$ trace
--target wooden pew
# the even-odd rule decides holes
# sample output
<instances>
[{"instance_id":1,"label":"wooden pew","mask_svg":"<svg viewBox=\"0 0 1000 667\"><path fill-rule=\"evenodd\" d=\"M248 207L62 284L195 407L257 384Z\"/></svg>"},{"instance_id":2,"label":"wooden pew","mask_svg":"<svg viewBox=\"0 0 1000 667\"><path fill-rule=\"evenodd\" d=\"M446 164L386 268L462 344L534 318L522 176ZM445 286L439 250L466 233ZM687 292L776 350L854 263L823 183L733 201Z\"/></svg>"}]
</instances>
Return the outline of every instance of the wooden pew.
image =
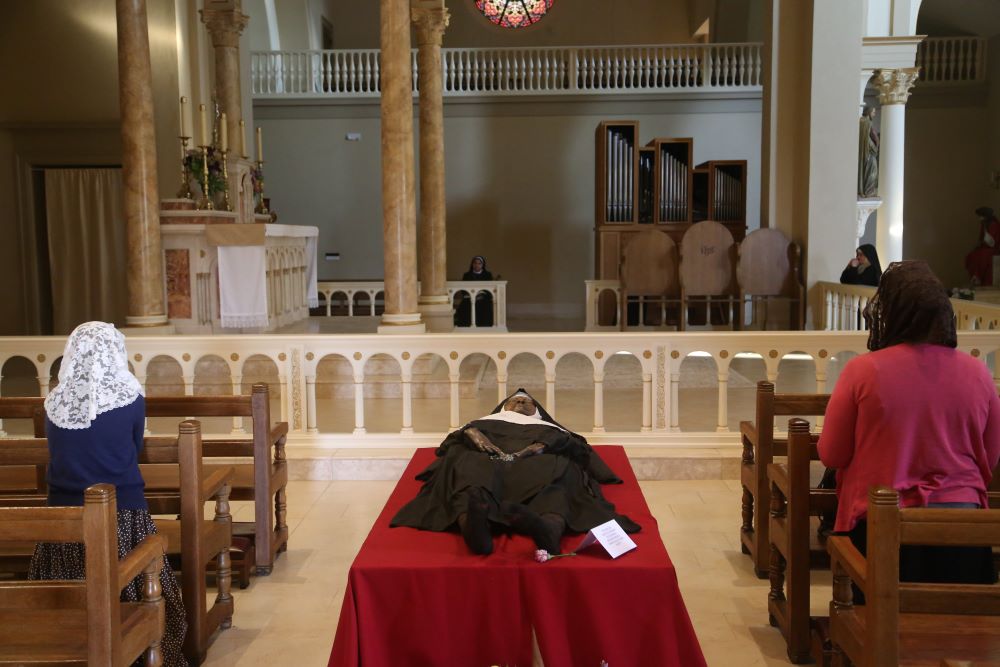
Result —
<instances>
[{"instance_id":1,"label":"wooden pew","mask_svg":"<svg viewBox=\"0 0 1000 667\"><path fill-rule=\"evenodd\" d=\"M767 513L770 507L770 488L767 478L767 467L772 463L775 456L785 456L787 452L787 440L774 438L774 416L810 416L823 415L829 400L829 394L775 394L773 382L762 381L757 383L756 412L755 422L744 421L739 424L743 448L741 467L741 482L743 489L741 505L742 522L740 534L742 550L751 557L757 577L769 577L770 565L769 521Z\"/></svg>"},{"instance_id":2,"label":"wooden pew","mask_svg":"<svg viewBox=\"0 0 1000 667\"><path fill-rule=\"evenodd\" d=\"M835 665L844 665L848 659L856 667L886 667L900 665L939 665L943 659L968 661L975 665L995 660L1000 653L1000 585L900 583L899 578L899 550L901 544L942 545L1000 545L1000 510L927 509L900 509L898 493L885 487L875 487L869 493L867 538L868 557L863 557L846 536L831 536L828 541L833 571L833 600L830 606L830 632L835 654ZM867 605L855 607L852 601L851 581L865 593Z\"/></svg>"},{"instance_id":3,"label":"wooden pew","mask_svg":"<svg viewBox=\"0 0 1000 667\"><path fill-rule=\"evenodd\" d=\"M204 660L210 638L216 629L230 627L233 613L229 548L232 541L232 523L229 508L229 486L235 474L232 466L204 466L200 425L197 421L186 421L179 424L179 437L148 437L140 457L140 469L146 485L146 498L152 515L179 515L179 519L154 518L158 533L167 540L167 555L179 557L181 568L181 585L188 625L184 651L190 661L197 664ZM47 466L49 456L46 440L42 438L0 440L0 471L12 467ZM33 549L33 544L23 542L0 546L0 571L26 574ZM7 494L0 493L0 506L45 506L46 494L43 486L34 490L19 489ZM216 599L210 607L207 603L206 565L216 561ZM215 500L215 519L204 520L204 504Z\"/></svg>"},{"instance_id":4,"label":"wooden pew","mask_svg":"<svg viewBox=\"0 0 1000 667\"><path fill-rule=\"evenodd\" d=\"M253 537L257 575L270 575L276 556L287 549L288 531L286 519L286 489L288 478L285 445L288 429L286 421L271 426L268 388L266 384L254 384L250 396L200 396L150 397L146 399L147 417L171 417L181 419L189 417L250 417L252 421L252 439L242 438L206 439L203 444L204 456L210 458L246 458L252 461L234 464L236 472L232 485L231 500L254 501L254 523L240 522L233 525L235 534Z\"/></svg>"},{"instance_id":5,"label":"wooden pew","mask_svg":"<svg viewBox=\"0 0 1000 667\"><path fill-rule=\"evenodd\" d=\"M160 587L165 541L161 536L148 536L122 560L118 560L115 488L103 483L86 489L83 507L0 508L0 542L83 542L86 550L86 579L79 581L0 581L0 664L104 665L126 667L139 657L145 657L147 665L157 667L163 663L160 645L165 626L165 612ZM120 602L120 590L141 574L143 578L143 600L137 603Z\"/></svg>"},{"instance_id":6,"label":"wooden pew","mask_svg":"<svg viewBox=\"0 0 1000 667\"><path fill-rule=\"evenodd\" d=\"M785 638L789 660L793 663L809 662L815 653L816 661L822 664L823 640L818 638L816 647L812 648L813 620L810 616L810 570L829 566L829 558L824 546L818 543L817 533L810 521L811 516L824 511L835 512L837 507L836 490L814 489L810 488L810 462L819 459L816 447L819 437L811 435L809 422L794 417L788 421L787 463L769 463L767 472L770 485L771 503L769 536L770 544L770 589L768 597L768 611L771 625L778 627ZM826 635L826 621L816 622L819 638Z\"/></svg>"},{"instance_id":7,"label":"wooden pew","mask_svg":"<svg viewBox=\"0 0 1000 667\"><path fill-rule=\"evenodd\" d=\"M287 549L288 530L286 518L286 490L288 475L284 448L289 426L284 421L271 426L268 389L266 384L254 384L250 396L175 396L145 397L147 418L164 417L181 420L191 417L250 417L253 425L252 438L206 439L203 444L204 455L209 458L244 458L252 461L235 464L236 473L231 490L231 500L254 501L254 522L238 522L234 524L234 533L253 539L256 573L260 575L270 574L276 556ZM0 419L17 418L33 418L36 437L45 438L44 398L39 397L22 398L0 398Z\"/></svg>"},{"instance_id":8,"label":"wooden pew","mask_svg":"<svg viewBox=\"0 0 1000 667\"><path fill-rule=\"evenodd\" d=\"M140 467L146 486L146 497L152 515L179 515L179 519L155 518L156 530L168 540L168 555L180 556L182 593L188 625L184 646L185 655L194 665L204 662L210 639L216 629L230 628L234 607L231 591L231 573L229 549L232 539L232 520L229 507L229 485L236 473L232 466L204 466L200 422L189 420L180 423L178 437L146 438ZM210 606L207 601L206 568L212 561L217 561L215 600ZM214 501L214 519L204 520L205 502Z\"/></svg>"}]
</instances>

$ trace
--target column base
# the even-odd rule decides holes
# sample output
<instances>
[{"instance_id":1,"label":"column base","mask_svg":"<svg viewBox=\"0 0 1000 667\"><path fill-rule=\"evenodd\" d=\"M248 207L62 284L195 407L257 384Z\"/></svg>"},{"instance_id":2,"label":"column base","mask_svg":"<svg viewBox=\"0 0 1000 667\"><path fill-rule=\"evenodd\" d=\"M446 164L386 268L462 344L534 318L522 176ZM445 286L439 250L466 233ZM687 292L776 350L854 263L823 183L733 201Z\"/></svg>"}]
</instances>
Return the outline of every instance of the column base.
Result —
<instances>
[{"instance_id":1,"label":"column base","mask_svg":"<svg viewBox=\"0 0 1000 667\"><path fill-rule=\"evenodd\" d=\"M135 318L127 317L125 326L119 329L124 335L141 336L168 335L173 335L177 332L175 326L167 320L159 320L155 323L142 323L132 321L134 320L152 320L155 318Z\"/></svg>"},{"instance_id":2,"label":"column base","mask_svg":"<svg viewBox=\"0 0 1000 667\"><path fill-rule=\"evenodd\" d=\"M381 323L377 329L377 333L382 334L414 334L425 333L426 329L424 322L421 321L421 316L418 311L417 313L387 313L383 314Z\"/></svg>"},{"instance_id":3,"label":"column base","mask_svg":"<svg viewBox=\"0 0 1000 667\"><path fill-rule=\"evenodd\" d=\"M454 310L446 295L445 297L437 297L437 299L443 298L444 301L429 302L429 299L436 297L429 297L427 303L422 300L418 303L418 309L422 319L426 324L427 331L437 333L443 333L452 332L454 328Z\"/></svg>"}]
</instances>

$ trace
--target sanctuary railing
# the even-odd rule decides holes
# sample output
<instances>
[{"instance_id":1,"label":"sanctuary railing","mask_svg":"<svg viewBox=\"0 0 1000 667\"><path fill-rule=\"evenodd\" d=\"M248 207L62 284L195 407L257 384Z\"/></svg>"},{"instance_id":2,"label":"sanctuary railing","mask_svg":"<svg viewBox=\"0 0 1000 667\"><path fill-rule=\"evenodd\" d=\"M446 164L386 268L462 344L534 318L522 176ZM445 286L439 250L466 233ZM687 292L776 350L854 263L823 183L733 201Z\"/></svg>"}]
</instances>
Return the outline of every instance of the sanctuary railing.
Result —
<instances>
[{"instance_id":1,"label":"sanctuary railing","mask_svg":"<svg viewBox=\"0 0 1000 667\"><path fill-rule=\"evenodd\" d=\"M862 313L877 290L873 287L843 284L830 282L818 282L824 305L824 316L823 329L830 331L866 331L867 327ZM987 331L1000 330L1000 305L974 300L952 298L951 302L955 314L957 329L964 331Z\"/></svg>"},{"instance_id":2,"label":"sanctuary railing","mask_svg":"<svg viewBox=\"0 0 1000 667\"><path fill-rule=\"evenodd\" d=\"M916 57L916 65L921 68L918 85L933 84L956 84L981 83L986 81L987 41L984 37L960 36L962 37L928 37L919 44Z\"/></svg>"},{"instance_id":3,"label":"sanctuary railing","mask_svg":"<svg viewBox=\"0 0 1000 667\"><path fill-rule=\"evenodd\" d=\"M482 48L442 48L443 94L447 97L532 95L684 92L694 89L707 91L760 90L762 83L761 43ZM353 50L261 51L251 53L251 85L254 98L312 97L317 98L377 98L380 94L380 52L376 49ZM414 94L419 88L419 73L414 49L411 59Z\"/></svg>"},{"instance_id":4,"label":"sanctuary railing","mask_svg":"<svg viewBox=\"0 0 1000 667\"><path fill-rule=\"evenodd\" d=\"M319 281L318 290L325 305L325 316L330 317L344 316L348 317L363 316L371 317L381 313L380 306L384 297L384 281ZM446 287L449 301L454 304L463 299L469 299L473 304L480 295L492 297L493 324L487 327L476 321L476 308L470 308L471 323L469 329L480 331L505 332L507 328L506 281L446 281ZM418 293L421 286L418 281Z\"/></svg>"},{"instance_id":5,"label":"sanctuary railing","mask_svg":"<svg viewBox=\"0 0 1000 667\"><path fill-rule=\"evenodd\" d=\"M174 383L178 394L237 393L251 382L267 381L281 406L276 412L291 425L293 446L311 448L410 447L438 442L445 433L481 413L481 404L463 406L460 391L473 361L492 373L497 401L519 385L531 388L558 419L566 400L593 406L591 424L573 426L594 442L662 446L736 447L738 437L730 429L730 379L741 381L739 409L753 413L752 387L746 364L757 368L750 376L787 385L787 362L810 364L805 383L792 387L796 391L827 393L842 364L851 356L864 353L867 337L864 332L791 332L454 334L400 335L285 335L129 336L127 343L131 369L149 391ZM36 376L38 389L16 392L20 395L46 395L56 380L65 337L0 337L0 366L4 374L3 395L12 395L9 379L19 365L23 377ZM441 422L419 432L414 429L415 387L426 367L436 367L444 380L441 394L420 396L421 418L434 400L440 407ZM961 331L958 347L994 366L993 359L1000 346L1000 331ZM716 412L716 428L680 432L682 409ZM329 394L340 406L341 423L330 424L321 412L338 407L327 399L320 405L317 387L329 391L331 375L339 374L344 395ZM369 388L378 373L378 381L393 390L392 399L376 405ZM373 432L368 420L384 418L395 409L393 432ZM621 412L630 412L636 418L625 426ZM586 380L567 393L568 380ZM606 415L619 425L615 430L606 429ZM494 397L484 396L482 401L492 407ZM608 402L608 392L615 393L615 401Z\"/></svg>"}]
</instances>

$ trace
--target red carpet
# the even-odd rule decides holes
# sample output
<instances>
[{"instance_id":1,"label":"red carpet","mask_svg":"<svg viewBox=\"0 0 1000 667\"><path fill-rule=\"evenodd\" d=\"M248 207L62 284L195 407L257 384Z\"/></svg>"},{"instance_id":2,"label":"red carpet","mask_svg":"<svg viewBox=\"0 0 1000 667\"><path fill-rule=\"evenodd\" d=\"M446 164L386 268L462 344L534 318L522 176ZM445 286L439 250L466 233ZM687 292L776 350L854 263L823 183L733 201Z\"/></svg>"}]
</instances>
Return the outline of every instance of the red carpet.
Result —
<instances>
[{"instance_id":1,"label":"red carpet","mask_svg":"<svg viewBox=\"0 0 1000 667\"><path fill-rule=\"evenodd\" d=\"M603 659L612 667L653 666L697 667L705 663L678 587L675 571L622 447L600 446L597 451L625 484L603 486L606 497L644 529L632 537L639 547L613 561L596 545L576 556L541 564L533 562L534 545L527 537L496 538L494 553L487 557L470 555L459 534L426 532L408 528L389 528L389 520L421 487L414 477L433 460L433 448L417 450L352 565L329 665L339 667L488 667L492 665L530 665L532 627L546 667L598 667ZM564 537L563 549L573 548L582 536Z\"/></svg>"}]
</instances>

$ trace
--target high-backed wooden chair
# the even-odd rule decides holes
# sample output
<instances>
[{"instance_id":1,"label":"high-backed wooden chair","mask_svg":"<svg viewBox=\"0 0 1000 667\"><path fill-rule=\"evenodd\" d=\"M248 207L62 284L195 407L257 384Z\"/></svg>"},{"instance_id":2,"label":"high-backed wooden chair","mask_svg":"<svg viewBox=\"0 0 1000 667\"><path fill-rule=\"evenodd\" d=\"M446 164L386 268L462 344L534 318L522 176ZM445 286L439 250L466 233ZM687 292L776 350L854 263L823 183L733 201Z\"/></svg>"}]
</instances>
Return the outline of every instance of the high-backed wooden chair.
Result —
<instances>
[{"instance_id":1,"label":"high-backed wooden chair","mask_svg":"<svg viewBox=\"0 0 1000 667\"><path fill-rule=\"evenodd\" d=\"M775 456L785 456L787 452L787 439L774 437L774 416L816 416L824 414L829 398L828 394L775 394L773 382L760 381L757 385L755 422L744 421L739 424L743 449L740 474L743 491L741 506L742 521L740 535L743 552L751 556L757 576L763 578L769 576L770 566L769 521L768 514L771 502L770 488L767 477L767 466L772 463Z\"/></svg>"},{"instance_id":2,"label":"high-backed wooden chair","mask_svg":"<svg viewBox=\"0 0 1000 667\"><path fill-rule=\"evenodd\" d=\"M804 326L804 289L799 272L800 254L798 246L790 241L781 231L771 228L753 230L739 245L736 273L739 292L740 315L746 303L751 305L752 321L757 320L756 314L761 313L761 328L767 330L769 321L769 302L785 299L790 304L788 326L801 330Z\"/></svg>"},{"instance_id":3,"label":"high-backed wooden chair","mask_svg":"<svg viewBox=\"0 0 1000 667\"><path fill-rule=\"evenodd\" d=\"M234 606L231 590L231 571L229 551L232 540L232 519L229 506L229 486L235 474L232 466L209 467L204 465L200 422L188 420L180 423L178 437L147 438L143 450L140 467L146 486L146 497L152 515L179 515L179 519L155 518L156 530L167 539L169 555L179 558L181 566L181 584L188 627L183 651L190 662L199 664L204 660L212 634L218 629L230 627ZM215 601L208 605L205 568L212 561L217 561ZM204 519L206 502L214 502L214 518Z\"/></svg>"},{"instance_id":4,"label":"high-backed wooden chair","mask_svg":"<svg viewBox=\"0 0 1000 667\"><path fill-rule=\"evenodd\" d=\"M810 489L810 462L819 459L816 447L819 437L810 434L809 422L794 417L788 421L787 462L768 464L767 471L771 494L769 529L770 555L770 589L768 597L768 611L771 624L779 628L786 641L788 658L795 664L812 660L813 647L812 634L813 624L810 617L810 570L829 566L829 557L824 544L819 543L815 528L809 518L821 512L836 512L837 498L835 489ZM817 635L826 636L826 623L817 621ZM815 653L823 650L820 638ZM817 655L816 660L822 664L822 657Z\"/></svg>"},{"instance_id":5,"label":"high-backed wooden chair","mask_svg":"<svg viewBox=\"0 0 1000 667\"><path fill-rule=\"evenodd\" d=\"M83 507L0 508L0 543L19 542L83 542L86 550L86 579L79 581L0 581L0 664L105 665L115 667L125 667L140 657L145 657L146 664L155 667L162 665L161 641L165 625L165 612L159 583L166 539L157 535L147 537L122 560L118 560L117 522L114 486L102 484L86 489ZM120 602L120 591L139 575L143 577L142 602Z\"/></svg>"},{"instance_id":6,"label":"high-backed wooden chair","mask_svg":"<svg viewBox=\"0 0 1000 667\"><path fill-rule=\"evenodd\" d=\"M870 490L867 518L867 557L862 556L847 536L831 536L828 541L833 571L833 600L830 605L830 633L835 653L834 665L844 665L847 658L854 667L895 667L899 665L939 665L944 658L969 661L974 665L1000 659L1000 585L903 583L899 581L899 551L902 544L939 545L1000 545L1000 511L979 509L938 509L922 508L900 509L898 492L884 487L875 487ZM866 606L853 606L851 581L865 593Z\"/></svg>"},{"instance_id":7,"label":"high-backed wooden chair","mask_svg":"<svg viewBox=\"0 0 1000 667\"><path fill-rule=\"evenodd\" d=\"M735 330L740 327L741 318L738 307L738 293L735 279L735 243L731 232L723 225L714 221L706 220L692 225L685 233L681 241L680 258L680 276L682 305L681 314L681 330L685 329L688 322L688 312L693 303L705 303L706 324L711 324L713 305L722 308L722 320L728 318Z\"/></svg>"},{"instance_id":8,"label":"high-backed wooden chair","mask_svg":"<svg viewBox=\"0 0 1000 667\"><path fill-rule=\"evenodd\" d=\"M657 304L660 308L660 323L665 325L668 314L668 304L680 304L677 247L666 233L649 230L634 235L625 248L621 260L620 273L621 295L619 325L621 330L627 330L629 297L637 297L639 326L644 323L646 313L645 309L648 304Z\"/></svg>"}]
</instances>

